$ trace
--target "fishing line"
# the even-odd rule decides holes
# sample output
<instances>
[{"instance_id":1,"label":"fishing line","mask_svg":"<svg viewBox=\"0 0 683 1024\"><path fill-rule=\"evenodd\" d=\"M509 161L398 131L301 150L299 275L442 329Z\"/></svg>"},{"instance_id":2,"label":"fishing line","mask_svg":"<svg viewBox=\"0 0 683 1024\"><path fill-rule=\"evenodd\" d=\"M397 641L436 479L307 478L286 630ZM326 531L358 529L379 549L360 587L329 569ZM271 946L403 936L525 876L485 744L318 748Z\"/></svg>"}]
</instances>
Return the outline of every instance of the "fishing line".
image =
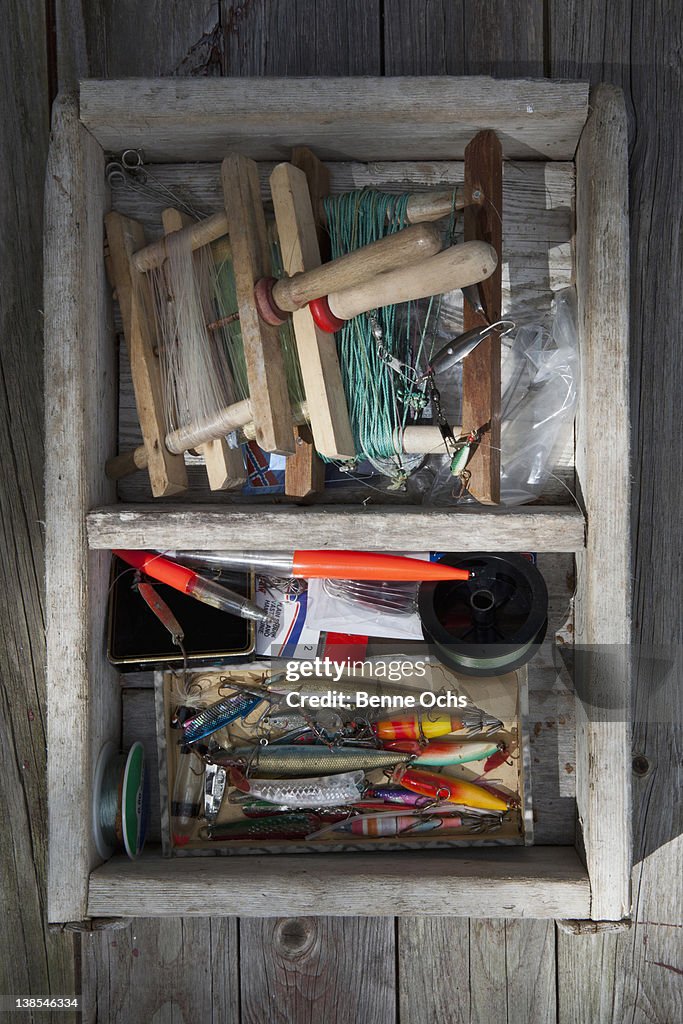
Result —
<instances>
[{"instance_id":1,"label":"fishing line","mask_svg":"<svg viewBox=\"0 0 683 1024\"><path fill-rule=\"evenodd\" d=\"M99 855L106 860L116 852L124 852L134 860L141 852L146 836L149 806L148 778L145 769L143 746L140 742L135 742L127 753L119 753L113 743L107 741L101 750L96 766L93 789L92 816L94 840Z\"/></svg>"},{"instance_id":2,"label":"fishing line","mask_svg":"<svg viewBox=\"0 0 683 1024\"><path fill-rule=\"evenodd\" d=\"M443 564L470 569L470 580L454 583L422 583L418 593L418 609L425 639L441 662L467 675L486 676L511 671L529 661L540 647L546 635L548 611L548 594L544 578L536 566L518 553L504 554L480 552L469 554L446 554L442 560Z\"/></svg>"},{"instance_id":3,"label":"fishing line","mask_svg":"<svg viewBox=\"0 0 683 1024\"><path fill-rule=\"evenodd\" d=\"M403 487L408 476L422 461L422 456L405 456L396 441L406 424L425 404L417 370L429 331L435 332L440 303L431 300L421 330L412 303L385 306L347 321L337 334L337 345L343 381L356 448L360 458L367 459L381 474L391 477L393 488ZM333 259L407 227L408 192L399 195L364 189L323 199ZM454 212L449 226L451 236L454 230Z\"/></svg>"}]
</instances>

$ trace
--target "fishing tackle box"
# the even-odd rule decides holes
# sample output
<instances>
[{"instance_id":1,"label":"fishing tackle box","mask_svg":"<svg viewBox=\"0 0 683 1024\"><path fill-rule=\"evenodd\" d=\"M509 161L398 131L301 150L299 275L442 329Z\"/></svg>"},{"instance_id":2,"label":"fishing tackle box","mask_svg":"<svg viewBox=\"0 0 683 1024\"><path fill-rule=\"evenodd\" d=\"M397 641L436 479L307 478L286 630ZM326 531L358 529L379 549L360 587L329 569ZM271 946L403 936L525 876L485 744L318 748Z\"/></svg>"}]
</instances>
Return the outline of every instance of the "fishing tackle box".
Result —
<instances>
[{"instance_id":1,"label":"fishing tackle box","mask_svg":"<svg viewBox=\"0 0 683 1024\"><path fill-rule=\"evenodd\" d=\"M46 183L45 242L46 531L49 846L48 915L52 923L140 915L438 914L619 920L630 915L630 607L627 154L625 108L619 89L582 83L445 77L424 79L251 79L87 81L55 103ZM157 181L217 203L220 159L239 152L259 161L265 175L296 146L307 145L329 166L335 191L372 184L401 191L461 182L464 147L483 128L498 132L504 155L504 307L514 301L521 311L547 308L552 290L577 284L582 368L573 457L565 469L578 503L561 486L533 506L428 508L411 505L345 503L335 492L313 506L229 500L196 487L180 500L151 503L143 476L114 485L104 474L105 460L131 443L130 384L124 359L117 367L116 320L105 270L103 219L114 199L143 220L153 218L145 195L117 198L105 179L106 154L139 149ZM535 551L554 566L558 583L556 632L571 590L574 614L565 620L561 638L583 652L599 648L602 658L573 659L583 676L575 692L557 682L571 663L540 656L528 666L536 844L531 846L341 854L165 858L152 842L135 862L119 854L102 864L92 840L91 815L94 766L105 742L124 743L130 707L144 694L106 661L105 629L111 548L281 549L359 547L390 551L412 551L423 550ZM555 787L544 805L538 790L550 780ZM148 703L147 721L153 733L154 708Z\"/></svg>"},{"instance_id":2,"label":"fishing tackle box","mask_svg":"<svg viewBox=\"0 0 683 1024\"><path fill-rule=\"evenodd\" d=\"M437 663L429 668L424 690L445 690L447 685L467 697L471 703L481 702L485 709L503 722L501 730L490 737L492 742L503 742L510 755L484 779L494 779L498 789L514 798L515 804L506 815L500 829L489 832L463 831L450 837L442 833L397 837L347 836L343 834L305 843L292 840L249 840L213 841L202 837L203 820L198 818L187 843L175 844L171 825L173 792L178 760L178 734L171 724L178 701L173 698L178 679L177 673L159 670L154 675L160 811L159 833L163 852L166 856L203 855L209 854L335 852L357 853L364 850L419 850L464 846L529 845L534 841L530 768L531 755L528 732L528 680L526 671L513 672L497 677L475 681L456 677ZM218 701L233 679L247 685L259 682L259 675L249 663L243 666L219 667L191 673L189 683L195 693L202 692L210 702ZM258 742L257 730L250 726L248 715L246 723L237 723L228 729L246 745ZM224 797L217 822L246 821L238 806ZM454 777L475 781L483 770L481 764L471 763L449 770ZM378 783L386 781L380 768L370 775L371 781ZM252 717L256 722L264 709L258 706ZM227 735L218 733L221 744ZM381 717L392 717L391 711ZM357 689L364 689L361 680Z\"/></svg>"}]
</instances>

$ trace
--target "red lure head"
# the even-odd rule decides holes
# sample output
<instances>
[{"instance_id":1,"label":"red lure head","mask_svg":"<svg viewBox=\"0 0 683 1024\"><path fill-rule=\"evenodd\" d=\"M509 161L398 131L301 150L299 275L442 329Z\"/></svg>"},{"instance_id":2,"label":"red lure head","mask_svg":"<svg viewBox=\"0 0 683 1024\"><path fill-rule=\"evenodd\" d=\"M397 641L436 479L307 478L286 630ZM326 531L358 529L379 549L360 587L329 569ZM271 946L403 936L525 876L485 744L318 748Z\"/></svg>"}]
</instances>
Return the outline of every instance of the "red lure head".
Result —
<instances>
[{"instance_id":1,"label":"red lure head","mask_svg":"<svg viewBox=\"0 0 683 1024\"><path fill-rule=\"evenodd\" d=\"M448 800L450 796L449 780L435 773L412 769L400 764L394 771L391 777L391 782L396 783L433 800Z\"/></svg>"}]
</instances>

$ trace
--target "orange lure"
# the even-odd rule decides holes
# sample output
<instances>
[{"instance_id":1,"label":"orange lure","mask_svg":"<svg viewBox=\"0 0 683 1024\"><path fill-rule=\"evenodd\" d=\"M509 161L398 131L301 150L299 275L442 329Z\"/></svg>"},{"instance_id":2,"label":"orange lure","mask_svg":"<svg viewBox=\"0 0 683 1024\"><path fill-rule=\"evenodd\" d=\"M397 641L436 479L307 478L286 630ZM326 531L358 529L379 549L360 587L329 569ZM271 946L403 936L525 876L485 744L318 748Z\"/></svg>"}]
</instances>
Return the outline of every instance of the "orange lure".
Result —
<instances>
[{"instance_id":1,"label":"orange lure","mask_svg":"<svg viewBox=\"0 0 683 1024\"><path fill-rule=\"evenodd\" d=\"M479 809L501 812L507 811L509 806L507 801L476 784L436 773L400 766L392 774L391 781L409 790L428 797L436 801L445 801Z\"/></svg>"},{"instance_id":2,"label":"orange lure","mask_svg":"<svg viewBox=\"0 0 683 1024\"><path fill-rule=\"evenodd\" d=\"M422 738L431 739L447 735L451 733L465 729L467 725L456 715L440 714L434 716L411 714L400 718L381 720L374 725L374 730L378 738L383 741L398 740L418 740Z\"/></svg>"}]
</instances>

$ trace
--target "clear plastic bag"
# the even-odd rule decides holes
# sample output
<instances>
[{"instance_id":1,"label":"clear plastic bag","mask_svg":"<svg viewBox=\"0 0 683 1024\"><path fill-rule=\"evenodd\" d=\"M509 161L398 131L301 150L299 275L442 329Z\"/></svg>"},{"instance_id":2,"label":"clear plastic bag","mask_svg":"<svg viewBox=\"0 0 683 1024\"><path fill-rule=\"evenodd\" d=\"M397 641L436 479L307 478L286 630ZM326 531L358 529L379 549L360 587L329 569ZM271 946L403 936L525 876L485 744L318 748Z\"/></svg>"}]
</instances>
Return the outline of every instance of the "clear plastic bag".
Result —
<instances>
[{"instance_id":1,"label":"clear plastic bag","mask_svg":"<svg viewBox=\"0 0 683 1024\"><path fill-rule=\"evenodd\" d=\"M541 496L550 476L554 475L563 451L571 443L580 376L576 293L573 287L556 293L549 325L527 323L503 338L501 376L501 505L517 505L532 501ZM424 504L441 506L474 500L450 473L450 458L439 457L430 459L425 467L415 475L412 481L413 492L420 495Z\"/></svg>"},{"instance_id":2,"label":"clear plastic bag","mask_svg":"<svg viewBox=\"0 0 683 1024\"><path fill-rule=\"evenodd\" d=\"M539 325L529 325L519 328L502 364L501 447L501 503L505 505L521 504L538 498L572 436L580 373L577 322L577 305L575 288L568 288L555 295L553 320L549 329Z\"/></svg>"}]
</instances>

